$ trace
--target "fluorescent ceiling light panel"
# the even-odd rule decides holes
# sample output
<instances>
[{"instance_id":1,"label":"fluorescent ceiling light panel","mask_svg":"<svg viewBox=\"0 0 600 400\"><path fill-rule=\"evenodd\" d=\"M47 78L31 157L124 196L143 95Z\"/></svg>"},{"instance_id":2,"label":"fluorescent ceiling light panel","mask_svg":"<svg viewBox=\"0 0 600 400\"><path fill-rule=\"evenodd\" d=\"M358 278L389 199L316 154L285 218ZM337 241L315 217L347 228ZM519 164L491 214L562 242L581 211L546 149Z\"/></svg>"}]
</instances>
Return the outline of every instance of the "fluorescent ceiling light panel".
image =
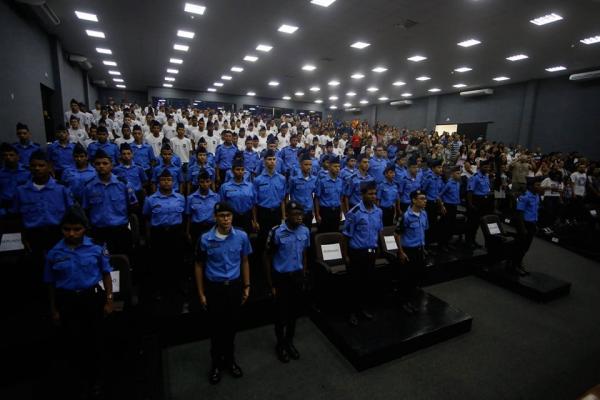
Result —
<instances>
[{"instance_id":1,"label":"fluorescent ceiling light panel","mask_svg":"<svg viewBox=\"0 0 600 400\"><path fill-rule=\"evenodd\" d=\"M323 103L323 100L319 99L318 99L314 101L316 102L315 103L319 104Z\"/></svg>"},{"instance_id":2,"label":"fluorescent ceiling light panel","mask_svg":"<svg viewBox=\"0 0 600 400\"><path fill-rule=\"evenodd\" d=\"M168 73L174 74L178 74L179 70L177 69L168 68L166 71Z\"/></svg>"},{"instance_id":3,"label":"fluorescent ceiling light panel","mask_svg":"<svg viewBox=\"0 0 600 400\"><path fill-rule=\"evenodd\" d=\"M531 24L532 23L539 26L547 24L558 21L563 19L563 17L555 13L552 13L530 20Z\"/></svg>"},{"instance_id":4,"label":"fluorescent ceiling light panel","mask_svg":"<svg viewBox=\"0 0 600 400\"><path fill-rule=\"evenodd\" d=\"M332 80L328 82L328 85L331 86L337 86L341 83L340 82L336 80Z\"/></svg>"},{"instance_id":5,"label":"fluorescent ceiling light panel","mask_svg":"<svg viewBox=\"0 0 600 400\"><path fill-rule=\"evenodd\" d=\"M360 79L364 78L365 75L360 73L356 73L350 76L352 77L350 78L355 79Z\"/></svg>"},{"instance_id":6,"label":"fluorescent ceiling light panel","mask_svg":"<svg viewBox=\"0 0 600 400\"><path fill-rule=\"evenodd\" d=\"M494 81L505 81L511 79L508 77L504 76L501 76L493 78Z\"/></svg>"},{"instance_id":7,"label":"fluorescent ceiling light panel","mask_svg":"<svg viewBox=\"0 0 600 400\"><path fill-rule=\"evenodd\" d=\"M175 58L170 58L169 62L175 64L182 64L184 60Z\"/></svg>"},{"instance_id":8,"label":"fluorescent ceiling light panel","mask_svg":"<svg viewBox=\"0 0 600 400\"><path fill-rule=\"evenodd\" d=\"M110 70L107 72L111 75L121 76L120 75L122 74L118 71L114 70Z\"/></svg>"},{"instance_id":9,"label":"fluorescent ceiling light panel","mask_svg":"<svg viewBox=\"0 0 600 400\"><path fill-rule=\"evenodd\" d=\"M337 0L311 0L311 3L317 5L324 7L328 7Z\"/></svg>"},{"instance_id":10,"label":"fluorescent ceiling light panel","mask_svg":"<svg viewBox=\"0 0 600 400\"><path fill-rule=\"evenodd\" d=\"M462 47L469 47L477 45L481 43L479 40L475 39L470 39L463 41L456 44Z\"/></svg>"},{"instance_id":11,"label":"fluorescent ceiling light panel","mask_svg":"<svg viewBox=\"0 0 600 400\"><path fill-rule=\"evenodd\" d=\"M238 73L243 71L244 69L241 67L235 66L230 69L233 72L238 72Z\"/></svg>"},{"instance_id":12,"label":"fluorescent ceiling light panel","mask_svg":"<svg viewBox=\"0 0 600 400\"><path fill-rule=\"evenodd\" d=\"M580 40L581 43L588 45L598 43L600 42L600 35L595 35L597 36L590 37Z\"/></svg>"},{"instance_id":13,"label":"fluorescent ceiling light panel","mask_svg":"<svg viewBox=\"0 0 600 400\"><path fill-rule=\"evenodd\" d=\"M175 78L173 77L165 77L164 79L165 81L174 82L175 80Z\"/></svg>"},{"instance_id":14,"label":"fluorescent ceiling light panel","mask_svg":"<svg viewBox=\"0 0 600 400\"><path fill-rule=\"evenodd\" d=\"M316 66L308 64L302 67L302 70L309 71L314 71L316 68Z\"/></svg>"},{"instance_id":15,"label":"fluorescent ceiling light panel","mask_svg":"<svg viewBox=\"0 0 600 400\"><path fill-rule=\"evenodd\" d=\"M407 60L415 62L418 62L423 61L427 59L428 58L420 55L416 55L408 58L407 59Z\"/></svg>"},{"instance_id":16,"label":"fluorescent ceiling light panel","mask_svg":"<svg viewBox=\"0 0 600 400\"><path fill-rule=\"evenodd\" d=\"M401 81L395 81L397 82L393 82L393 86L402 86L406 84L405 82Z\"/></svg>"},{"instance_id":17,"label":"fluorescent ceiling light panel","mask_svg":"<svg viewBox=\"0 0 600 400\"><path fill-rule=\"evenodd\" d=\"M460 67L453 70L456 72L462 73L467 72L472 70L472 68L466 67Z\"/></svg>"},{"instance_id":18,"label":"fluorescent ceiling light panel","mask_svg":"<svg viewBox=\"0 0 600 400\"><path fill-rule=\"evenodd\" d=\"M546 71L551 72L555 72L562 71L568 69L564 66L556 66L547 68L546 67Z\"/></svg>"},{"instance_id":19,"label":"fluorescent ceiling light panel","mask_svg":"<svg viewBox=\"0 0 600 400\"><path fill-rule=\"evenodd\" d=\"M329 100L334 101L338 100L338 96L332 95L334 96L330 96L329 99Z\"/></svg>"},{"instance_id":20,"label":"fluorescent ceiling light panel","mask_svg":"<svg viewBox=\"0 0 600 400\"><path fill-rule=\"evenodd\" d=\"M432 93L439 92L442 90L440 88L432 88L427 91L432 92L434 92Z\"/></svg>"},{"instance_id":21,"label":"fluorescent ceiling light panel","mask_svg":"<svg viewBox=\"0 0 600 400\"><path fill-rule=\"evenodd\" d=\"M115 82L122 83L125 81L121 78L113 78L114 83Z\"/></svg>"},{"instance_id":22,"label":"fluorescent ceiling light panel","mask_svg":"<svg viewBox=\"0 0 600 400\"><path fill-rule=\"evenodd\" d=\"M195 33L190 31L180 30L177 31L177 36L180 37L185 38L192 39L195 37Z\"/></svg>"},{"instance_id":23,"label":"fluorescent ceiling light panel","mask_svg":"<svg viewBox=\"0 0 600 400\"><path fill-rule=\"evenodd\" d=\"M507 60L512 61L512 62L521 60L529 58L528 57L528 56L524 54L518 54L506 58Z\"/></svg>"},{"instance_id":24,"label":"fluorescent ceiling light panel","mask_svg":"<svg viewBox=\"0 0 600 400\"><path fill-rule=\"evenodd\" d=\"M228 75L222 75L221 78L223 80L232 80L232 77Z\"/></svg>"},{"instance_id":25,"label":"fluorescent ceiling light panel","mask_svg":"<svg viewBox=\"0 0 600 400\"><path fill-rule=\"evenodd\" d=\"M112 51L110 49L102 48L96 48L96 51L101 54L105 54L112 55Z\"/></svg>"},{"instance_id":26,"label":"fluorescent ceiling light panel","mask_svg":"<svg viewBox=\"0 0 600 400\"><path fill-rule=\"evenodd\" d=\"M298 91L294 93L294 95L299 97L304 96L304 92L300 91Z\"/></svg>"},{"instance_id":27,"label":"fluorescent ceiling light panel","mask_svg":"<svg viewBox=\"0 0 600 400\"><path fill-rule=\"evenodd\" d=\"M313 92L317 92L320 91L320 87L316 86L314 86L309 89L309 90Z\"/></svg>"},{"instance_id":28,"label":"fluorescent ceiling light panel","mask_svg":"<svg viewBox=\"0 0 600 400\"><path fill-rule=\"evenodd\" d=\"M291 97L286 95L287 96L283 96L283 100L291 100Z\"/></svg>"},{"instance_id":29,"label":"fluorescent ceiling light panel","mask_svg":"<svg viewBox=\"0 0 600 400\"><path fill-rule=\"evenodd\" d=\"M366 89L368 90L366 91L371 92L377 92L379 89L376 87L370 87Z\"/></svg>"},{"instance_id":30,"label":"fluorescent ceiling light panel","mask_svg":"<svg viewBox=\"0 0 600 400\"><path fill-rule=\"evenodd\" d=\"M215 82L214 81L213 86L220 87L224 86L225 85L221 82Z\"/></svg>"},{"instance_id":31,"label":"fluorescent ceiling light panel","mask_svg":"<svg viewBox=\"0 0 600 400\"><path fill-rule=\"evenodd\" d=\"M105 34L104 33L100 31L90 30L86 30L86 34L91 37L100 38L105 38Z\"/></svg>"},{"instance_id":32,"label":"fluorescent ceiling light panel","mask_svg":"<svg viewBox=\"0 0 600 400\"><path fill-rule=\"evenodd\" d=\"M206 90L209 92L215 92L217 91L216 88L211 88L213 87L209 88Z\"/></svg>"},{"instance_id":33,"label":"fluorescent ceiling light panel","mask_svg":"<svg viewBox=\"0 0 600 400\"><path fill-rule=\"evenodd\" d=\"M178 44L174 44L173 49L174 47L174 50L182 51L187 52L189 50L189 46L185 45Z\"/></svg>"},{"instance_id":34,"label":"fluorescent ceiling light panel","mask_svg":"<svg viewBox=\"0 0 600 400\"><path fill-rule=\"evenodd\" d=\"M371 45L370 44L370 43L358 41L354 43L349 46L358 49L363 49Z\"/></svg>"},{"instance_id":35,"label":"fluorescent ceiling light panel","mask_svg":"<svg viewBox=\"0 0 600 400\"><path fill-rule=\"evenodd\" d=\"M206 9L206 7L201 5L190 3L185 3L184 10L186 12L201 15L203 15Z\"/></svg>"},{"instance_id":36,"label":"fluorescent ceiling light panel","mask_svg":"<svg viewBox=\"0 0 600 400\"><path fill-rule=\"evenodd\" d=\"M256 48L257 51L265 52L269 52L271 51L273 47L268 45L263 44L259 44Z\"/></svg>"},{"instance_id":37,"label":"fluorescent ceiling light panel","mask_svg":"<svg viewBox=\"0 0 600 400\"><path fill-rule=\"evenodd\" d=\"M362 101L361 99L359 103L362 104L368 104L368 100L364 99Z\"/></svg>"},{"instance_id":38,"label":"fluorescent ceiling light panel","mask_svg":"<svg viewBox=\"0 0 600 400\"><path fill-rule=\"evenodd\" d=\"M173 85L168 83L163 83L163 87L165 87L169 88L173 87Z\"/></svg>"},{"instance_id":39,"label":"fluorescent ceiling light panel","mask_svg":"<svg viewBox=\"0 0 600 400\"><path fill-rule=\"evenodd\" d=\"M256 94L255 92L251 91L250 91L245 94L248 96L255 96Z\"/></svg>"},{"instance_id":40,"label":"fluorescent ceiling light panel","mask_svg":"<svg viewBox=\"0 0 600 400\"><path fill-rule=\"evenodd\" d=\"M356 95L356 93L352 91L349 92L348 93L347 91L346 96L351 97L357 96Z\"/></svg>"},{"instance_id":41,"label":"fluorescent ceiling light panel","mask_svg":"<svg viewBox=\"0 0 600 400\"><path fill-rule=\"evenodd\" d=\"M387 69L386 67L379 66L374 68L373 67L372 71L378 73L382 73L388 70Z\"/></svg>"},{"instance_id":42,"label":"fluorescent ceiling light panel","mask_svg":"<svg viewBox=\"0 0 600 400\"><path fill-rule=\"evenodd\" d=\"M331 104L330 109L334 110L338 108L336 107L338 106L332 105Z\"/></svg>"},{"instance_id":43,"label":"fluorescent ceiling light panel","mask_svg":"<svg viewBox=\"0 0 600 400\"><path fill-rule=\"evenodd\" d=\"M353 104L346 102L348 103L344 103L343 106L346 107L351 107L352 105Z\"/></svg>"},{"instance_id":44,"label":"fluorescent ceiling light panel","mask_svg":"<svg viewBox=\"0 0 600 400\"><path fill-rule=\"evenodd\" d=\"M385 96L383 96L377 99L380 101L385 101L389 100L389 98Z\"/></svg>"},{"instance_id":45,"label":"fluorescent ceiling light panel","mask_svg":"<svg viewBox=\"0 0 600 400\"><path fill-rule=\"evenodd\" d=\"M274 86L273 87L279 86L279 82L277 81L272 81L268 82L269 87L270 86Z\"/></svg>"},{"instance_id":46,"label":"fluorescent ceiling light panel","mask_svg":"<svg viewBox=\"0 0 600 400\"><path fill-rule=\"evenodd\" d=\"M400 95L403 97L411 97L412 95L412 93L407 92Z\"/></svg>"},{"instance_id":47,"label":"fluorescent ceiling light panel","mask_svg":"<svg viewBox=\"0 0 600 400\"><path fill-rule=\"evenodd\" d=\"M251 62L255 62L259 59L257 58L259 57L251 55L247 55L242 59L245 61Z\"/></svg>"},{"instance_id":48,"label":"fluorescent ceiling light panel","mask_svg":"<svg viewBox=\"0 0 600 400\"><path fill-rule=\"evenodd\" d=\"M284 24L278 28L279 33L280 32L291 34L295 32L298 28L298 27L290 25Z\"/></svg>"},{"instance_id":49,"label":"fluorescent ceiling light panel","mask_svg":"<svg viewBox=\"0 0 600 400\"><path fill-rule=\"evenodd\" d=\"M460 83L458 84L454 84L453 87L456 88L463 88L467 86L466 84Z\"/></svg>"},{"instance_id":50,"label":"fluorescent ceiling light panel","mask_svg":"<svg viewBox=\"0 0 600 400\"><path fill-rule=\"evenodd\" d=\"M428 76L419 76L421 77L417 77L416 80L421 81L426 81L432 79Z\"/></svg>"},{"instance_id":51,"label":"fluorescent ceiling light panel","mask_svg":"<svg viewBox=\"0 0 600 400\"><path fill-rule=\"evenodd\" d=\"M75 14L79 19L88 21L97 22L98 22L98 19L96 15L91 13L83 12L79 11L75 11Z\"/></svg>"},{"instance_id":52,"label":"fluorescent ceiling light panel","mask_svg":"<svg viewBox=\"0 0 600 400\"><path fill-rule=\"evenodd\" d=\"M110 61L104 60L103 63L104 65L111 66L117 66L117 63L114 61Z\"/></svg>"},{"instance_id":53,"label":"fluorescent ceiling light panel","mask_svg":"<svg viewBox=\"0 0 600 400\"><path fill-rule=\"evenodd\" d=\"M114 85L118 88L126 88L126 86L122 84L121 84Z\"/></svg>"}]
</instances>

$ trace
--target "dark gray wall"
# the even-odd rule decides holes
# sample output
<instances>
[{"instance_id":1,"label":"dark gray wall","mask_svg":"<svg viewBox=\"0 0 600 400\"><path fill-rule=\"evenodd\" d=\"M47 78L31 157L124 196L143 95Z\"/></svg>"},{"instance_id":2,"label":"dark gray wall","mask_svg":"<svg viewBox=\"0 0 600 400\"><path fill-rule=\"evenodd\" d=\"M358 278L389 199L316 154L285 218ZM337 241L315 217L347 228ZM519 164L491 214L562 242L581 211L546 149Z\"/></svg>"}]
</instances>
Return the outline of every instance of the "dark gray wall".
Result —
<instances>
[{"instance_id":1,"label":"dark gray wall","mask_svg":"<svg viewBox=\"0 0 600 400\"><path fill-rule=\"evenodd\" d=\"M73 64L67 60L67 57L59 43L57 43L57 49L58 69L60 80L62 99L62 107L65 112L70 109L70 103L71 99L75 99L79 102L86 102L85 90L85 86L87 83L82 70L78 66Z\"/></svg>"},{"instance_id":2,"label":"dark gray wall","mask_svg":"<svg viewBox=\"0 0 600 400\"><path fill-rule=\"evenodd\" d=\"M142 106L148 104L148 96L146 91L141 91L121 90L108 88L104 88L100 87L97 91L96 95L92 101L93 104L96 100L100 100L102 104L107 104L109 99L111 98L117 103L125 102L130 103L136 103Z\"/></svg>"}]
</instances>

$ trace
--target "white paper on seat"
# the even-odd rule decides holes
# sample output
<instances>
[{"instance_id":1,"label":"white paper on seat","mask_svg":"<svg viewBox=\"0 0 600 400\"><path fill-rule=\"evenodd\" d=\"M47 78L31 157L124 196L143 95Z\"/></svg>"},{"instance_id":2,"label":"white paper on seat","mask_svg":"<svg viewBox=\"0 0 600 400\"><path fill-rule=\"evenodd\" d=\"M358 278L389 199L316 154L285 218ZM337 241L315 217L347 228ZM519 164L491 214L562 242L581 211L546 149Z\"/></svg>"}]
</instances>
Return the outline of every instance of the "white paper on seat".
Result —
<instances>
[{"instance_id":1,"label":"white paper on seat","mask_svg":"<svg viewBox=\"0 0 600 400\"><path fill-rule=\"evenodd\" d=\"M112 287L112 292L115 293L119 293L120 291L120 271L111 271ZM100 287L104 290L104 285L102 279L99 283Z\"/></svg>"},{"instance_id":2,"label":"white paper on seat","mask_svg":"<svg viewBox=\"0 0 600 400\"><path fill-rule=\"evenodd\" d=\"M501 234L501 232L499 227L497 223L489 223L491 224L487 224L488 229L491 235Z\"/></svg>"},{"instance_id":3,"label":"white paper on seat","mask_svg":"<svg viewBox=\"0 0 600 400\"><path fill-rule=\"evenodd\" d=\"M396 241L394 236L384 236L384 241L386 248L386 250L390 251L398 249Z\"/></svg>"},{"instance_id":4,"label":"white paper on seat","mask_svg":"<svg viewBox=\"0 0 600 400\"><path fill-rule=\"evenodd\" d=\"M23 250L24 248L21 237L21 233L7 233L2 235L2 240L0 244L0 252L4 252L13 251Z\"/></svg>"},{"instance_id":5,"label":"white paper on seat","mask_svg":"<svg viewBox=\"0 0 600 400\"><path fill-rule=\"evenodd\" d=\"M341 216L341 222L345 221L345 215L342 211Z\"/></svg>"},{"instance_id":6,"label":"white paper on seat","mask_svg":"<svg viewBox=\"0 0 600 400\"><path fill-rule=\"evenodd\" d=\"M316 219L317 218L313 216L312 222L310 222L314 225L317 223Z\"/></svg>"},{"instance_id":7,"label":"white paper on seat","mask_svg":"<svg viewBox=\"0 0 600 400\"><path fill-rule=\"evenodd\" d=\"M595 216L593 217L597 216L597 210L590 210L590 211L591 216Z\"/></svg>"},{"instance_id":8,"label":"white paper on seat","mask_svg":"<svg viewBox=\"0 0 600 400\"><path fill-rule=\"evenodd\" d=\"M324 261L343 259L342 255L341 250L339 243L334 243L336 244L327 244L321 245L322 252Z\"/></svg>"}]
</instances>

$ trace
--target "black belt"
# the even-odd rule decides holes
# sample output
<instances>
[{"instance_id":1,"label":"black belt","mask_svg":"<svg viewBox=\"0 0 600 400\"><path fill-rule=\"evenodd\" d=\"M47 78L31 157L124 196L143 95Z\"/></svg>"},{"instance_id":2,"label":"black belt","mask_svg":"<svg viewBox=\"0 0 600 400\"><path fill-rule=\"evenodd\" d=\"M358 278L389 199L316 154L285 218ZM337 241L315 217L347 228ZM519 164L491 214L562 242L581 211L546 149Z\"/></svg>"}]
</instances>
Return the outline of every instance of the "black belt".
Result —
<instances>
[{"instance_id":1,"label":"black belt","mask_svg":"<svg viewBox=\"0 0 600 400\"><path fill-rule=\"evenodd\" d=\"M233 280L217 281L212 281L207 279L208 283L213 285L228 286L230 286L240 282L240 278L238 278Z\"/></svg>"},{"instance_id":2,"label":"black belt","mask_svg":"<svg viewBox=\"0 0 600 400\"><path fill-rule=\"evenodd\" d=\"M473 197L482 199L486 199L490 197L491 197L491 192L490 194L484 195L477 195L473 194Z\"/></svg>"},{"instance_id":3,"label":"black belt","mask_svg":"<svg viewBox=\"0 0 600 400\"><path fill-rule=\"evenodd\" d=\"M170 232L179 231L183 228L181 224L177 224L179 225L158 226L155 226L151 227L151 230L157 230L163 232Z\"/></svg>"},{"instance_id":4,"label":"black belt","mask_svg":"<svg viewBox=\"0 0 600 400\"><path fill-rule=\"evenodd\" d=\"M377 249L378 248L372 248L360 249L356 249L350 248L351 251L358 251L372 253L376 253Z\"/></svg>"},{"instance_id":5,"label":"black belt","mask_svg":"<svg viewBox=\"0 0 600 400\"><path fill-rule=\"evenodd\" d=\"M340 206L332 207L328 207L322 206L319 208L326 210L335 211L340 210Z\"/></svg>"},{"instance_id":6,"label":"black belt","mask_svg":"<svg viewBox=\"0 0 600 400\"><path fill-rule=\"evenodd\" d=\"M73 290L58 288L56 289L57 293L61 293L80 296L100 293L104 291L99 285L94 285L94 286L84 289Z\"/></svg>"}]
</instances>

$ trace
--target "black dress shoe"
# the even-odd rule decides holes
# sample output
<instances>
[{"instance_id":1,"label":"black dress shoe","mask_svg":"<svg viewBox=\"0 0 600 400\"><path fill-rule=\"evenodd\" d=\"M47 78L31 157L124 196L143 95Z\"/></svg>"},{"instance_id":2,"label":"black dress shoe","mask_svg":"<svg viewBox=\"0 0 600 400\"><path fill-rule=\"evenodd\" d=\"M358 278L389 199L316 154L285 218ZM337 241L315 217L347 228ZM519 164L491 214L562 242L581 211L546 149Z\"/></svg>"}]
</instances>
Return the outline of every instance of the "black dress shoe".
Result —
<instances>
[{"instance_id":1,"label":"black dress shoe","mask_svg":"<svg viewBox=\"0 0 600 400\"><path fill-rule=\"evenodd\" d=\"M290 358L294 360L298 360L300 357L300 355L298 351L295 347L293 343L289 342L286 347L287 347L287 353L288 353Z\"/></svg>"},{"instance_id":2,"label":"black dress shoe","mask_svg":"<svg viewBox=\"0 0 600 400\"><path fill-rule=\"evenodd\" d=\"M355 327L359 325L359 323L357 315L355 313L351 313L349 317L348 322L351 326Z\"/></svg>"},{"instance_id":3,"label":"black dress shoe","mask_svg":"<svg viewBox=\"0 0 600 400\"><path fill-rule=\"evenodd\" d=\"M221 378L221 371L219 367L213 367L210 372L209 375L209 383L213 385L214 385L220 382Z\"/></svg>"},{"instance_id":4,"label":"black dress shoe","mask_svg":"<svg viewBox=\"0 0 600 400\"><path fill-rule=\"evenodd\" d=\"M368 320L372 320L374 319L374 315L365 309L361 309L361 313L364 318Z\"/></svg>"},{"instance_id":5,"label":"black dress shoe","mask_svg":"<svg viewBox=\"0 0 600 400\"><path fill-rule=\"evenodd\" d=\"M242 377L243 376L243 372L240 366L234 361L230 364L229 369L229 371L233 377L238 378Z\"/></svg>"},{"instance_id":6,"label":"black dress shoe","mask_svg":"<svg viewBox=\"0 0 600 400\"><path fill-rule=\"evenodd\" d=\"M287 363L290 361L290 357L286 348L284 345L278 344L276 347L276 354L278 359L283 363Z\"/></svg>"}]
</instances>

